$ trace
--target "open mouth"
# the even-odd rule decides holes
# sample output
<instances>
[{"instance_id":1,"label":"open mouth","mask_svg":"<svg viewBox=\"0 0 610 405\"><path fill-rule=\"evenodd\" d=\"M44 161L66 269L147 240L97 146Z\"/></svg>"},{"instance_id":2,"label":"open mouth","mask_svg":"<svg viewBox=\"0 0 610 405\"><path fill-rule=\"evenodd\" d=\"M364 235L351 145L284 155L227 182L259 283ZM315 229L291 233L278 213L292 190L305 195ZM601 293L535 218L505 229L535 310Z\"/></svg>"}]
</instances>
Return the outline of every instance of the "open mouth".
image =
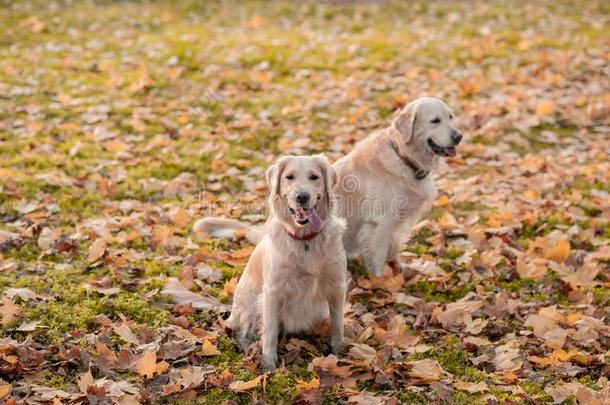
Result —
<instances>
[{"instance_id":1,"label":"open mouth","mask_svg":"<svg viewBox=\"0 0 610 405\"><path fill-rule=\"evenodd\" d=\"M428 139L428 144L434 153L435 153L440 156L447 157L451 157L456 156L456 148L453 146L449 147L445 147L441 146L436 143L431 139Z\"/></svg>"},{"instance_id":2,"label":"open mouth","mask_svg":"<svg viewBox=\"0 0 610 405\"><path fill-rule=\"evenodd\" d=\"M295 218L296 223L302 226L309 224L313 232L318 232L321 228L321 220L317 214L315 210L315 205L313 208L309 208L299 207L295 209L289 208L290 212Z\"/></svg>"}]
</instances>

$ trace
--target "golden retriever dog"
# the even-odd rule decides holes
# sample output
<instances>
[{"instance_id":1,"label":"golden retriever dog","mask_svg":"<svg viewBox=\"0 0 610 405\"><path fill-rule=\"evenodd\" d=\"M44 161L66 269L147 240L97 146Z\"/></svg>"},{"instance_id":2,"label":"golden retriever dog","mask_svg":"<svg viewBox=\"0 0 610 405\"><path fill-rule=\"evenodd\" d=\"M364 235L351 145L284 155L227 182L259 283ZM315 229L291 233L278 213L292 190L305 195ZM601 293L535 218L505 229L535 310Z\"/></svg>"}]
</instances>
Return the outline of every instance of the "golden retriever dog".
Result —
<instances>
[{"instance_id":1,"label":"golden retriever dog","mask_svg":"<svg viewBox=\"0 0 610 405\"><path fill-rule=\"evenodd\" d=\"M464 136L453 125L453 113L443 101L435 98L420 98L408 104L395 117L390 126L370 135L356 145L352 151L333 165L340 179L334 191L337 195L338 216L346 219L347 228L343 238L343 243L348 257L361 257L364 265L369 273L379 276L385 264L389 264L396 270L400 268L399 255L400 246L405 240L411 227L427 214L437 196L434 180L430 174L437 165L440 157L456 156L456 146Z\"/></svg>"},{"instance_id":2,"label":"golden retriever dog","mask_svg":"<svg viewBox=\"0 0 610 405\"><path fill-rule=\"evenodd\" d=\"M336 181L335 171L323 155L307 157L287 156L281 158L266 171L266 178L270 191L269 203L270 213L262 239L256 246L236 287L230 316L225 325L232 330L244 350L248 347L252 336L262 334L263 369L274 370L277 360L277 345L279 332L292 333L309 331L321 321L330 316L331 327L330 346L333 353L338 353L343 343L343 312L346 290L346 257L342 243L345 222L332 215L334 200L333 187Z\"/></svg>"},{"instance_id":3,"label":"golden retriever dog","mask_svg":"<svg viewBox=\"0 0 610 405\"><path fill-rule=\"evenodd\" d=\"M442 157L456 156L456 148L463 136L453 124L453 112L441 99L425 97L414 100L397 113L390 126L373 133L357 144L351 152L333 164L339 178L334 190L337 197L337 215L346 220L347 228L343 237L343 244L348 257L360 257L369 274L380 275L386 262L396 271L402 268L398 257L401 244L405 241L412 226L428 213L438 194L431 174ZM266 234L263 229L234 220L212 217L200 219L194 226L195 233L201 238L206 235L218 237L231 237L236 229L245 231L249 241L256 243Z\"/></svg>"}]
</instances>

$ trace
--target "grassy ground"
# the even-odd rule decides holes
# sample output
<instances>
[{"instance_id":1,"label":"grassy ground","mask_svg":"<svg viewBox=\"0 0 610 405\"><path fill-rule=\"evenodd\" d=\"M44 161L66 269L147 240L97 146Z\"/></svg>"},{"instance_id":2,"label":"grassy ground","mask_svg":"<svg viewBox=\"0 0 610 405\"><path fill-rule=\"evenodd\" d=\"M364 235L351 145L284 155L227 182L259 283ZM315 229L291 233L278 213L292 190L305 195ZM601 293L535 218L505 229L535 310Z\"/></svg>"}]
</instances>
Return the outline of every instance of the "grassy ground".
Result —
<instances>
[{"instance_id":1,"label":"grassy ground","mask_svg":"<svg viewBox=\"0 0 610 405\"><path fill-rule=\"evenodd\" d=\"M560 398L569 403L608 399L610 208L608 37L609 8L606 2L348 2L252 2L242 3L183 1L167 2L55 2L8 2L0 11L0 275L2 326L0 330L0 400L152 402L247 403L260 399L270 403L390 403L428 403L452 398L455 403L546 403ZM325 353L324 341L311 336L281 343L282 370L258 380L258 350L243 356L222 328L221 302L226 304L251 249L245 241L196 241L189 229L196 218L209 213L256 219L264 204L263 169L280 154L324 152L333 160L348 152L356 141L388 123L394 110L422 94L441 97L453 108L466 140L458 155L438 170L439 201L405 248L404 260L421 273L410 279L367 280L357 263L352 263L346 335L348 352L337 363L350 371L309 365ZM188 305L175 305L162 290L172 277L191 290L214 298L216 310L197 310ZM418 378L413 361L433 359L444 374ZM353 344L366 345L374 354L374 361L364 362ZM465 313L455 301L482 304ZM411 336L418 341L405 344L399 336ZM155 352L151 365L144 353Z\"/></svg>"}]
</instances>

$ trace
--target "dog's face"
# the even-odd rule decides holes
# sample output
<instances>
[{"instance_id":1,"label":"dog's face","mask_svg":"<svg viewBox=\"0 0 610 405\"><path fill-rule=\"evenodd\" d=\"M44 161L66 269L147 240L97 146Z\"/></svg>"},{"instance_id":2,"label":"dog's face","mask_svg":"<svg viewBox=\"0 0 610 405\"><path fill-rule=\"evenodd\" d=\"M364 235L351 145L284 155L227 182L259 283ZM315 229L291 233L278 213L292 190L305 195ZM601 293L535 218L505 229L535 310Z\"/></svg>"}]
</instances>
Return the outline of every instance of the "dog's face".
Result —
<instances>
[{"instance_id":1,"label":"dog's face","mask_svg":"<svg viewBox=\"0 0 610 405\"><path fill-rule=\"evenodd\" d=\"M290 221L297 227L309 226L317 232L322 220L327 217L332 209L333 198L332 189L336 180L336 174L326 158L322 155L308 157L300 156L288 156L280 158L278 162L269 168L266 175L267 181L271 191L270 199L275 210L274 215L285 221Z\"/></svg>"},{"instance_id":2,"label":"dog's face","mask_svg":"<svg viewBox=\"0 0 610 405\"><path fill-rule=\"evenodd\" d=\"M449 107L441 100L434 98L420 98L408 104L393 122L393 126L399 131L405 143L410 144L414 144L419 149L426 147L434 154L445 157L457 155L455 147L459 144L464 135L453 126L453 114Z\"/></svg>"}]
</instances>

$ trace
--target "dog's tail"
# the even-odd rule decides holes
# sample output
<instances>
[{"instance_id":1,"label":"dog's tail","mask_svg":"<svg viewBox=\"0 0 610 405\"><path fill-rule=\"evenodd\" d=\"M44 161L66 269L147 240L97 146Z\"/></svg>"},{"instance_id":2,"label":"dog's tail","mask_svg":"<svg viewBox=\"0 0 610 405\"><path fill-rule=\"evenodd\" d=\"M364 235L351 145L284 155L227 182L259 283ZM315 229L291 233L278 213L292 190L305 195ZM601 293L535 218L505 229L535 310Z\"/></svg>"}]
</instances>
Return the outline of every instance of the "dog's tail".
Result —
<instances>
[{"instance_id":1,"label":"dog's tail","mask_svg":"<svg viewBox=\"0 0 610 405\"><path fill-rule=\"evenodd\" d=\"M198 220L193 226L193 230L198 239L202 240L207 237L220 238L245 238L251 243L256 245L263 237L265 233L263 227L250 224L233 219L218 217L205 217Z\"/></svg>"}]
</instances>

